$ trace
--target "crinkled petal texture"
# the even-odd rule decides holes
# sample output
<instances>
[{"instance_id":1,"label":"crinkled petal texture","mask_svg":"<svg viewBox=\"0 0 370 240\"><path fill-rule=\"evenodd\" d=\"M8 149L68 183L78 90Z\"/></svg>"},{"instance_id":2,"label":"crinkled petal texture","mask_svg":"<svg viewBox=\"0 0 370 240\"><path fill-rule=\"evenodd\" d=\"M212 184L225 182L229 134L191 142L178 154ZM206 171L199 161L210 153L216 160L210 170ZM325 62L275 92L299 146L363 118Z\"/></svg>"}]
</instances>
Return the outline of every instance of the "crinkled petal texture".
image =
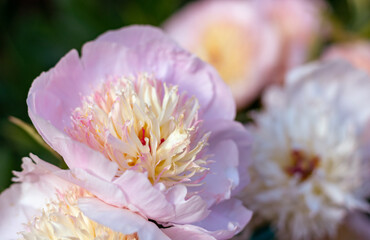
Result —
<instances>
[{"instance_id":1,"label":"crinkled petal texture","mask_svg":"<svg viewBox=\"0 0 370 240\"><path fill-rule=\"evenodd\" d=\"M213 68L182 49L159 30L148 26L133 26L106 33L83 46L81 58L74 49L63 57L55 67L37 78L31 87L27 101L31 120L46 142L62 156L71 170L58 173L58 176L85 189L103 201L115 207L129 209L164 226L201 223L219 203L229 199L243 187L249 178L246 172L249 159L250 138L246 130L233 121L235 114L235 106L230 91ZM245 208L240 214L241 218L230 220L235 228L216 229L235 233L245 225L251 216ZM180 173L176 175L168 175L169 170ZM149 162L161 158L155 165ZM166 182L161 181L162 177L171 180ZM112 85L116 86L115 90L109 89ZM108 90L104 92L99 90L103 88ZM72 136L71 128L76 134Z\"/></svg>"},{"instance_id":2,"label":"crinkled petal texture","mask_svg":"<svg viewBox=\"0 0 370 240\"><path fill-rule=\"evenodd\" d=\"M258 95L263 87L265 87L269 82L271 72L277 63L280 40L279 36L270 23L267 23L251 2L247 1L230 0L226 1L200 1L192 2L165 22L164 27L165 31L185 48L194 53L204 60L213 65L219 72L224 81L230 86L238 108L240 109L251 103Z\"/></svg>"},{"instance_id":3,"label":"crinkled petal texture","mask_svg":"<svg viewBox=\"0 0 370 240\"><path fill-rule=\"evenodd\" d=\"M48 199L52 199L56 197L56 191L55 187L58 186L58 189L62 191L67 189L72 185L54 175L53 173L60 170L58 168L45 162L33 155L33 159L38 163L37 167L30 158L24 158L22 166L24 171L20 173L15 173L17 177L16 176L15 180L23 183L14 183L12 186L0 194L0 239L16 239L19 237L17 233L24 230L25 224L38 214L40 210L45 204Z\"/></svg>"},{"instance_id":4,"label":"crinkled petal texture","mask_svg":"<svg viewBox=\"0 0 370 240\"><path fill-rule=\"evenodd\" d=\"M82 235L75 235L69 231L68 227L59 222L57 213L60 211L64 216L72 213L62 211L65 209L60 209L56 212L52 212L54 226L58 226L52 232L57 235L47 235L59 238L58 231L58 227L65 230L63 238L70 239L93 239L86 237L86 231L91 233L90 237L102 237L98 239L111 239L109 234L115 234L121 237L125 236L129 239L152 240L157 239L169 240L170 238L154 223L137 213L125 208L114 207L96 198L91 194L80 196L75 196L77 202L73 203L69 198L68 191L77 187L83 189L64 178L68 174L64 174L70 170L62 170L41 160L36 156L31 155L31 158L23 158L23 172L15 172L16 176L15 180L20 183L14 184L0 195L0 211L1 215L0 226L0 238L5 240L16 239L23 239L21 234L37 230L42 233L42 227L45 222L39 222L43 215L47 215L51 205L55 204L55 202L66 200L69 209L77 207L78 214L73 213L73 223L77 226L89 226ZM85 215L83 223L79 222L79 218L81 214ZM184 236L191 236L198 232L195 230ZM41 235L30 235L38 239L42 237ZM106 232L98 232L102 229L101 224ZM179 239L176 236L170 239ZM127 236L134 234L133 238ZM48 234L51 234L48 229Z\"/></svg>"},{"instance_id":5,"label":"crinkled petal texture","mask_svg":"<svg viewBox=\"0 0 370 240\"><path fill-rule=\"evenodd\" d=\"M369 195L369 161L363 150L369 148L368 125L370 118L370 110L366 105L370 96L370 79L364 72L358 71L347 63L334 61L335 62L319 62L311 64L291 72L287 79L286 87L270 89L265 96L265 110L255 115L256 125L248 125L255 142L252 149L253 163L250 169L251 177L251 182L245 190L245 199L246 205L256 212L257 216L272 223L277 229L280 239L322 239L326 236L335 237L338 228L349 211L356 209L369 212L370 207L366 200Z\"/></svg>"}]
</instances>

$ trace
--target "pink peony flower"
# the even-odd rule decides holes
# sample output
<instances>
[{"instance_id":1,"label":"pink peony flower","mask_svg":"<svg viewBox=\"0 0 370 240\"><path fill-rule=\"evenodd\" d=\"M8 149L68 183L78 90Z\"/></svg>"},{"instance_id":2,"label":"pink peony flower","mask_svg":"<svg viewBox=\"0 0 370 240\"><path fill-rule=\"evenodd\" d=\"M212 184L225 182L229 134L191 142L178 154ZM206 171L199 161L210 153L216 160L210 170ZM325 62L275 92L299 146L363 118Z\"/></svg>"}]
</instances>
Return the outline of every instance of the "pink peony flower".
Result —
<instances>
[{"instance_id":1,"label":"pink peony flower","mask_svg":"<svg viewBox=\"0 0 370 240\"><path fill-rule=\"evenodd\" d=\"M117 208L103 202L84 189L61 178L67 170L62 170L41 160L36 156L31 155L31 158L23 158L23 172L16 172L15 184L14 184L0 195L0 211L1 215L0 224L0 238L5 240L12 239L79 239L83 240L100 239L124 239L126 240L159 239L167 240L171 239L152 222L136 213L124 208Z\"/></svg>"},{"instance_id":2,"label":"pink peony flower","mask_svg":"<svg viewBox=\"0 0 370 240\"><path fill-rule=\"evenodd\" d=\"M358 68L363 70L370 74L370 43L362 41L363 42L355 42L339 44L334 45L329 47L323 54L322 59L343 59L349 61L353 65Z\"/></svg>"},{"instance_id":3,"label":"pink peony flower","mask_svg":"<svg viewBox=\"0 0 370 240\"><path fill-rule=\"evenodd\" d=\"M62 155L71 171L64 173L64 178L88 191L102 201L119 208L126 208L156 222L171 239L179 232L199 235L199 239L224 239L232 236L243 228L251 217L251 213L241 205L239 201L231 197L248 183L247 169L249 149L249 135L240 124L234 122L235 106L230 92L213 68L183 50L156 28L135 26L109 32L84 45L81 57L73 49L51 70L40 75L33 83L27 100L30 117L38 131L49 145Z\"/></svg>"},{"instance_id":4,"label":"pink peony flower","mask_svg":"<svg viewBox=\"0 0 370 240\"><path fill-rule=\"evenodd\" d=\"M225 1L199 1L190 4L170 18L164 25L164 30L184 47L199 56L200 58L214 66L219 72L224 81L230 86L238 108L244 107L256 98L262 89L268 82L272 68L276 65L278 59L279 37L270 24L261 15L250 1L234 0L229 0Z\"/></svg>"},{"instance_id":5,"label":"pink peony flower","mask_svg":"<svg viewBox=\"0 0 370 240\"><path fill-rule=\"evenodd\" d=\"M365 199L370 196L369 187L369 172L370 166L366 151L369 147L368 134L370 110L367 106L370 94L370 81L366 74L353 68L348 63L335 61L314 63L293 71L287 76L287 85L283 88L270 88L264 96L265 110L254 116L255 125L248 125L254 140L252 151L253 163L250 168L251 182L245 189L244 198L246 205L255 211L256 216L266 222L270 222L277 231L279 239L307 240L312 239L336 239L340 234L339 230L349 213L355 210L370 212L370 206Z\"/></svg>"},{"instance_id":6,"label":"pink peony flower","mask_svg":"<svg viewBox=\"0 0 370 240\"><path fill-rule=\"evenodd\" d=\"M312 45L321 38L324 32L322 20L320 15L324 7L323 1L317 0L255 0L253 1L261 15L266 18L269 23L273 25L278 32L280 37L280 47L279 58L277 62L275 71L271 78L276 81L282 82L287 71L306 62L309 56Z\"/></svg>"}]
</instances>

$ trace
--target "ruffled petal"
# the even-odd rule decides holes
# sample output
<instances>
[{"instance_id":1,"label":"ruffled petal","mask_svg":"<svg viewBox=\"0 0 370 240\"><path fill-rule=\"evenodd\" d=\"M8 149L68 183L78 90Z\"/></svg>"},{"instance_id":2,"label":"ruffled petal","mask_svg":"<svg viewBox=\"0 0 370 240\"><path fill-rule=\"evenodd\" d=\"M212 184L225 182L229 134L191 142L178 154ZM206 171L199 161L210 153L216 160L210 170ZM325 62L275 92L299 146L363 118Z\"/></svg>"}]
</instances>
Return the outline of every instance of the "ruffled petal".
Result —
<instances>
[{"instance_id":1,"label":"ruffled petal","mask_svg":"<svg viewBox=\"0 0 370 240\"><path fill-rule=\"evenodd\" d=\"M217 239L228 239L240 232L246 225L251 219L252 215L252 211L248 210L243 206L241 201L236 199L230 199L219 204L211 208L211 214L207 218L200 222L196 224L196 225L205 229L213 236Z\"/></svg>"},{"instance_id":2,"label":"ruffled petal","mask_svg":"<svg viewBox=\"0 0 370 240\"><path fill-rule=\"evenodd\" d=\"M16 233L23 231L25 226L35 215L40 214L40 209L51 199L55 199L58 191L62 191L69 188L71 185L54 175L55 172L60 171L60 169L48 163L43 161L36 156L31 155L31 158L24 158L22 166L23 170L22 172L15 172L16 177L14 180L21 182L13 184L0 195L0 239L18 239L20 236Z\"/></svg>"},{"instance_id":3,"label":"ruffled petal","mask_svg":"<svg viewBox=\"0 0 370 240\"><path fill-rule=\"evenodd\" d=\"M239 200L230 200L222 203L213 209L211 214L207 218L200 222L194 225L174 225L173 227L162 229L171 239L178 240L194 239L209 240L219 240L230 239L244 228L246 224L251 220L252 212L243 207Z\"/></svg>"},{"instance_id":4,"label":"ruffled petal","mask_svg":"<svg viewBox=\"0 0 370 240\"><path fill-rule=\"evenodd\" d=\"M146 174L128 170L124 174L114 181L122 190L128 198L128 202L135 206L140 212L149 218L158 221L166 223L166 222L179 223L188 223L201 220L208 214L207 204L198 196L187 197L187 189L185 186L179 185L173 187L167 190L159 188L161 186L152 186L146 175Z\"/></svg>"},{"instance_id":5,"label":"ruffled petal","mask_svg":"<svg viewBox=\"0 0 370 240\"><path fill-rule=\"evenodd\" d=\"M248 167L251 162L250 155L251 139L246 129L239 123L224 120L211 122L205 126L205 131L211 131L211 135L209 139L209 148L207 153L211 156L209 160L214 162L209 164L209 173L203 180L204 184L197 188L201 196L208 201L209 205L217 203L225 199L229 199L232 195L236 194L248 184L249 180L249 175L247 171Z\"/></svg>"},{"instance_id":6,"label":"ruffled petal","mask_svg":"<svg viewBox=\"0 0 370 240\"><path fill-rule=\"evenodd\" d=\"M142 217L128 210L124 209L120 209L106 204L96 199L92 198L83 198L79 200L79 206L81 211L88 217L93 220L118 232L125 234L130 234L137 233L140 240L170 240L154 223L150 222Z\"/></svg>"}]
</instances>

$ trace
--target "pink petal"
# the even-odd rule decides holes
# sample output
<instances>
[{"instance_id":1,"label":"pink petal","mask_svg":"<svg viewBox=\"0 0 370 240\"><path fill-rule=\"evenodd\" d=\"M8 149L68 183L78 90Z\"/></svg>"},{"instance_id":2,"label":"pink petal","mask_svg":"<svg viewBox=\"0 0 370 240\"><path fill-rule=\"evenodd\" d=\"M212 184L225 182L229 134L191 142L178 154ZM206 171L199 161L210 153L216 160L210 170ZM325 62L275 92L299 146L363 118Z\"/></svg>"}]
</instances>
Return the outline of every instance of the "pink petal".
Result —
<instances>
[{"instance_id":1,"label":"pink petal","mask_svg":"<svg viewBox=\"0 0 370 240\"><path fill-rule=\"evenodd\" d=\"M210 122L210 123L205 126L205 131L211 131L212 133L209 139L209 148L207 154L211 155L210 160L215 161L209 164L210 172L203 180L204 184L198 188L202 197L208 201L209 205L217 203L225 199L229 199L232 195L236 194L248 184L249 180L249 175L247 171L250 161L250 152L251 142L249 134L246 130L240 123L224 120Z\"/></svg>"},{"instance_id":2,"label":"pink petal","mask_svg":"<svg viewBox=\"0 0 370 240\"><path fill-rule=\"evenodd\" d=\"M175 209L173 205L168 203L164 194L159 190L153 187L148 179L146 174L129 170L126 170L120 177L113 182L120 187L122 191L127 195L128 202L135 206L140 212L149 218L156 220L167 221L167 218L175 214Z\"/></svg>"},{"instance_id":3,"label":"pink petal","mask_svg":"<svg viewBox=\"0 0 370 240\"><path fill-rule=\"evenodd\" d=\"M79 106L80 105L81 95L85 93L89 86L88 80L84 76L83 70L76 50L71 50L58 62L56 66L47 72L42 74L37 78L34 81L30 89L27 100L29 111L34 115L49 121L59 130L64 131L65 124L70 122L70 111ZM35 122L36 118L34 120L31 115L31 120Z\"/></svg>"},{"instance_id":4,"label":"pink petal","mask_svg":"<svg viewBox=\"0 0 370 240\"><path fill-rule=\"evenodd\" d=\"M147 26L133 26L113 31L109 31L101 36L94 42L87 43L83 48L82 60L84 63L85 68L89 70L90 78L103 78L109 75L125 75L134 74L145 72L155 75L159 80L173 84L179 85L179 89L186 92L191 96L196 96L200 103L204 118L220 118L233 119L235 115L235 105L232 99L230 91L214 69L197 58L185 51L169 38L160 30L156 28Z\"/></svg>"},{"instance_id":5,"label":"pink petal","mask_svg":"<svg viewBox=\"0 0 370 240\"><path fill-rule=\"evenodd\" d=\"M137 233L140 240L170 240L154 223L150 222L142 217L128 210L114 207L106 204L94 198L83 198L79 200L79 206L82 212L88 217L93 220L118 232L125 234L130 234Z\"/></svg>"},{"instance_id":6,"label":"pink petal","mask_svg":"<svg viewBox=\"0 0 370 240\"><path fill-rule=\"evenodd\" d=\"M62 170L48 163L43 161L36 156L31 155L32 159L24 157L22 167L24 171L15 173L16 177L15 180L22 182L13 184L0 195L0 239L16 239L20 237L17 233L23 231L26 224L36 215L40 214L40 209L45 205L48 200L56 198L57 191L62 191L69 188L71 185L54 175L54 173Z\"/></svg>"},{"instance_id":7,"label":"pink petal","mask_svg":"<svg viewBox=\"0 0 370 240\"><path fill-rule=\"evenodd\" d=\"M204 219L209 213L208 207L206 202L199 196L195 195L187 199L187 187L183 185L178 184L171 188L167 191L166 196L167 200L175 206L175 218L169 220L173 223L185 224L195 222Z\"/></svg>"},{"instance_id":8,"label":"pink petal","mask_svg":"<svg viewBox=\"0 0 370 240\"><path fill-rule=\"evenodd\" d=\"M87 190L93 194L100 199L112 205L119 207L128 207L129 205L128 198L125 193L121 190L119 186L111 182L101 178L99 175L95 175L83 169L73 169L60 172L56 174L65 180L81 187L82 188Z\"/></svg>"},{"instance_id":9,"label":"pink petal","mask_svg":"<svg viewBox=\"0 0 370 240\"><path fill-rule=\"evenodd\" d=\"M250 221L252 216L252 212L244 207L240 201L235 199L231 199L223 202L215 206L211 210L211 214L207 218L196 224L196 225L205 229L213 236L217 239L228 239L240 232L246 225Z\"/></svg>"},{"instance_id":10,"label":"pink petal","mask_svg":"<svg viewBox=\"0 0 370 240\"><path fill-rule=\"evenodd\" d=\"M169 228L163 229L163 232L173 240L187 240L191 239L204 240L216 240L216 238L207 233L208 232L199 227L192 225L173 225L175 226Z\"/></svg>"},{"instance_id":11,"label":"pink petal","mask_svg":"<svg viewBox=\"0 0 370 240\"><path fill-rule=\"evenodd\" d=\"M173 227L162 229L171 239L177 240L198 239L205 240L226 239L230 239L244 228L246 224L251 220L252 212L243 207L239 200L229 200L220 204L211 210L212 212L207 218L195 225L174 225Z\"/></svg>"}]
</instances>

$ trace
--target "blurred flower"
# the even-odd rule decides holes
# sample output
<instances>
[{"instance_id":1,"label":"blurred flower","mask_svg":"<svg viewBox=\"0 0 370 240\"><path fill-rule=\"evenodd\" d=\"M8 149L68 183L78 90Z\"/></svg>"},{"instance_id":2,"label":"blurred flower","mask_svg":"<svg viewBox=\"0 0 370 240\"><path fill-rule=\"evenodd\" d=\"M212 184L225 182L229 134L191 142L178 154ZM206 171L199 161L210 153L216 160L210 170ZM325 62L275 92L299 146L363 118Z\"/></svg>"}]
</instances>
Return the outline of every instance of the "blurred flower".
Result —
<instances>
[{"instance_id":1,"label":"blurred flower","mask_svg":"<svg viewBox=\"0 0 370 240\"><path fill-rule=\"evenodd\" d=\"M351 239L362 240L366 240L370 238L370 228L369 230L370 222L369 217L362 213L356 212L355 212L348 214L344 220L344 221L338 228L338 233L336 237L335 236L335 240L346 240Z\"/></svg>"},{"instance_id":2,"label":"blurred flower","mask_svg":"<svg viewBox=\"0 0 370 240\"><path fill-rule=\"evenodd\" d=\"M348 61L356 67L366 71L366 72L370 74L370 43L362 41L358 42L355 42L339 44L336 44L328 48L323 54L323 59L343 59Z\"/></svg>"},{"instance_id":3,"label":"blurred flower","mask_svg":"<svg viewBox=\"0 0 370 240\"><path fill-rule=\"evenodd\" d=\"M79 239L83 240L98 239L124 239L128 240L147 239L169 239L156 225L143 217L129 210L115 208L100 201L87 191L59 177L58 174L64 171L41 160L35 156L31 156L32 159L28 158L23 158L23 172L16 172L16 176L15 181L20 182L14 184L0 195L0 211L1 215L0 224L0 239Z\"/></svg>"},{"instance_id":4,"label":"blurred flower","mask_svg":"<svg viewBox=\"0 0 370 240\"><path fill-rule=\"evenodd\" d=\"M370 114L370 109L365 105L369 102L370 92L370 80L364 73L357 71L347 64L342 62L329 62L312 64L294 71L287 77L287 84L285 88L271 88L264 97L265 103L265 110L255 115L254 119L256 124L248 126L252 133L254 141L252 152L253 163L250 169L251 182L245 190L243 197L247 206L255 211L256 215L273 224L277 231L279 239L322 239L326 236L335 237L339 226L350 210L357 209L366 211L370 209L365 197L369 195L368 181L369 165L363 151L369 142L365 142Z\"/></svg>"},{"instance_id":5,"label":"blurred flower","mask_svg":"<svg viewBox=\"0 0 370 240\"><path fill-rule=\"evenodd\" d=\"M107 203L135 211L159 224L171 238L195 231L211 239L229 238L242 229L250 219L251 213L237 200L230 198L248 183L247 171L249 148L249 136L241 124L234 122L235 108L231 93L212 68L179 47L159 30L151 27L136 26L109 32L84 45L80 59L75 49L68 53L54 68L38 77L31 87L28 98L29 114L35 126L47 143L65 159L77 184ZM244 161L238 161L243 155Z\"/></svg>"},{"instance_id":6,"label":"blurred flower","mask_svg":"<svg viewBox=\"0 0 370 240\"><path fill-rule=\"evenodd\" d=\"M184 47L199 56L200 58L214 66L218 71L225 82L230 86L238 108L242 108L255 99L261 90L267 83L272 69L276 64L279 45L279 37L272 28L271 24L265 22L252 3L248 1L229 0L227 1L201 1L192 3L169 19L164 25L164 30Z\"/></svg>"},{"instance_id":7,"label":"blurred flower","mask_svg":"<svg viewBox=\"0 0 370 240\"><path fill-rule=\"evenodd\" d=\"M323 36L323 24L321 15L324 5L322 1L318 0L254 0L253 2L257 7L261 15L266 18L269 23L275 27L280 37L280 48L279 56L273 76L270 77L275 81L282 82L287 71L294 67L302 64L307 61L309 55L314 43L318 41Z\"/></svg>"}]
</instances>

